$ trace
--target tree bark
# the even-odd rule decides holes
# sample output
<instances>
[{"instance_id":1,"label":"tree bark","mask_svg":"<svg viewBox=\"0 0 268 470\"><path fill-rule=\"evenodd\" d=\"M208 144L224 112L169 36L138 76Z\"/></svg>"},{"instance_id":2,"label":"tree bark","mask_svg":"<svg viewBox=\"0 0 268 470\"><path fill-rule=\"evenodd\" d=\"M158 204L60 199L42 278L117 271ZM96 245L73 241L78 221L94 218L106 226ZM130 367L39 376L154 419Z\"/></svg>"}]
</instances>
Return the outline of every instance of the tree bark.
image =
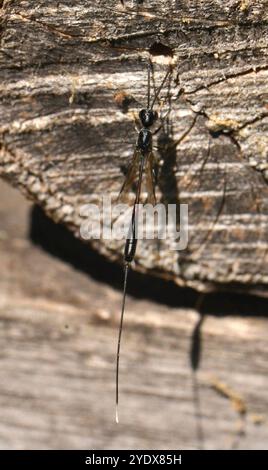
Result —
<instances>
[{"instance_id":1,"label":"tree bark","mask_svg":"<svg viewBox=\"0 0 268 470\"><path fill-rule=\"evenodd\" d=\"M82 218L79 212L81 206L89 201L101 204L102 195L118 194L124 177L123 169L131 157L136 139L132 113L140 109L140 103L146 104L146 63L149 50L154 55L154 81L159 84L167 67L161 51L172 51L174 67L169 88L169 129L155 138L159 156L164 161L159 169L158 199L166 203L189 203L189 245L184 251L170 251L170 240L148 240L140 241L134 268L201 290L220 288L246 289L265 296L268 279L267 249L268 201L267 135L268 114L267 1L216 1L186 2L145 0L142 5L126 1L124 8L119 0L59 2L5 0L2 4L0 67L1 106L0 111L1 175L42 207L53 220L64 224L78 236ZM121 261L123 243L104 239L91 241L92 246L110 259Z\"/></svg>"}]
</instances>

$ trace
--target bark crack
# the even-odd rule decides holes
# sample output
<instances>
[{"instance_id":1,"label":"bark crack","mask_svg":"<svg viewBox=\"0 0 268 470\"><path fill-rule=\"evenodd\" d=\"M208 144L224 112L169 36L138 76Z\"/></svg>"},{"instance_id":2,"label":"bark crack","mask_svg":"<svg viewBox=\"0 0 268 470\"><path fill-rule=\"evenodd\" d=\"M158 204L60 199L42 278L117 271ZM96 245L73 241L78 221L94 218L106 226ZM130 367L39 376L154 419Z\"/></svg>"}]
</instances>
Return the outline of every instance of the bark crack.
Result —
<instances>
[{"instance_id":1,"label":"bark crack","mask_svg":"<svg viewBox=\"0 0 268 470\"><path fill-rule=\"evenodd\" d=\"M230 79L235 78L241 77L254 73L256 74L261 71L265 71L268 70L268 63L266 66L266 64L262 66L250 67L249 69L234 73L233 73L211 82L205 85L201 85L195 89L190 91L184 91L184 94L188 96L188 95L192 95L197 92L206 89L210 89L210 88L226 81Z\"/></svg>"},{"instance_id":2,"label":"bark crack","mask_svg":"<svg viewBox=\"0 0 268 470\"><path fill-rule=\"evenodd\" d=\"M73 35L69 33L67 33L49 24L43 22L35 18L29 17L20 13L15 13L10 16L10 20L17 19L21 19L26 22L31 23L37 24L45 29L46 29L62 37L69 39L77 38L80 36L78 35Z\"/></svg>"}]
</instances>

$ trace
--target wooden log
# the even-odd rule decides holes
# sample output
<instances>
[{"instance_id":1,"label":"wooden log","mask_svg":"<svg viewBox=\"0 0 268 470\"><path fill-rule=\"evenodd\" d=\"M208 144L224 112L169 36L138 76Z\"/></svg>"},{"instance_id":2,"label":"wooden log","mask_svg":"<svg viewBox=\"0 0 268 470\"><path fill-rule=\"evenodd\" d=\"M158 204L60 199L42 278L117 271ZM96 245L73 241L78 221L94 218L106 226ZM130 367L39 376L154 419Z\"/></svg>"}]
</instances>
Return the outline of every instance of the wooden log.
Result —
<instances>
[{"instance_id":1,"label":"wooden log","mask_svg":"<svg viewBox=\"0 0 268 470\"><path fill-rule=\"evenodd\" d=\"M88 265L91 277L82 272L84 256L89 256L90 250L64 230L34 210L31 216L31 208L17 192L0 183L0 250L1 254L0 305L1 376L0 385L0 449L7 449L198 449L266 449L268 440L267 413L267 300L248 296L207 294L198 308L197 302L188 300L185 290L177 287L173 294L177 304L156 302L150 296L150 286L147 275L137 281L141 298L129 297L122 348L120 384L120 424L116 425L114 418L115 384L115 354L121 299L120 283L111 285L96 272L98 266L103 266L102 274L116 267L104 260ZM33 245L28 236L30 219L32 237L41 244L43 228L43 243L49 245L54 256ZM67 263L59 259L65 244L70 257ZM172 293L168 284L162 281L162 297L167 289L171 299ZM115 270L110 279L116 280Z\"/></svg>"},{"instance_id":2,"label":"wooden log","mask_svg":"<svg viewBox=\"0 0 268 470\"><path fill-rule=\"evenodd\" d=\"M214 0L188 3L162 0L145 1L139 6L126 1L124 8L119 0L103 2L63 1L55 3L29 0L23 2L6 0L2 4L2 21L0 63L1 106L0 111L1 152L0 171L2 176L41 206L52 219L63 223L78 236L81 223L80 207L91 200L100 205L103 195L117 195L124 177L122 169L131 157L136 138L132 113L140 108L140 103L146 103L146 63L148 51L157 54L168 51L173 54L174 69L170 85L170 125L163 145L163 133L156 138L159 156L163 160L159 177L158 200L167 203L187 203L189 207L189 243L185 251L170 250L170 240L145 240L140 242L134 269L172 280L178 284L206 291L216 288L245 289L266 296L268 278L267 247L268 200L267 177L267 77L268 73L267 48L267 26L268 14L265 1L238 1L228 0L224 3ZM121 261L123 242L101 240L90 241L93 247L110 259ZM154 76L156 84L160 82L166 70L162 55L158 55ZM118 106L123 92L128 98L123 102L129 106Z\"/></svg>"}]
</instances>

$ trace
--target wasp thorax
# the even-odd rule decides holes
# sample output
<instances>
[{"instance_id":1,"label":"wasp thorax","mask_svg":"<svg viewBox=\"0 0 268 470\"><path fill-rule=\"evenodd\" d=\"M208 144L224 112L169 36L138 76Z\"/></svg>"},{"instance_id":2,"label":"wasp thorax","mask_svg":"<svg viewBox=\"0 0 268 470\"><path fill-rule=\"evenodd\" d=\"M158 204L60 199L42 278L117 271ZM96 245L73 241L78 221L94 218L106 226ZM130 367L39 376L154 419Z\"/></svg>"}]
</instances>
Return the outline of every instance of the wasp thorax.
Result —
<instances>
[{"instance_id":1,"label":"wasp thorax","mask_svg":"<svg viewBox=\"0 0 268 470\"><path fill-rule=\"evenodd\" d=\"M142 124L145 128L151 127L157 119L158 117L157 112L154 111L150 109L142 109L139 114L139 117Z\"/></svg>"},{"instance_id":2,"label":"wasp thorax","mask_svg":"<svg viewBox=\"0 0 268 470\"><path fill-rule=\"evenodd\" d=\"M140 130L138 138L137 145L138 149L140 149L142 153L145 153L150 151L152 147L152 134L150 130L145 128L144 128Z\"/></svg>"}]
</instances>

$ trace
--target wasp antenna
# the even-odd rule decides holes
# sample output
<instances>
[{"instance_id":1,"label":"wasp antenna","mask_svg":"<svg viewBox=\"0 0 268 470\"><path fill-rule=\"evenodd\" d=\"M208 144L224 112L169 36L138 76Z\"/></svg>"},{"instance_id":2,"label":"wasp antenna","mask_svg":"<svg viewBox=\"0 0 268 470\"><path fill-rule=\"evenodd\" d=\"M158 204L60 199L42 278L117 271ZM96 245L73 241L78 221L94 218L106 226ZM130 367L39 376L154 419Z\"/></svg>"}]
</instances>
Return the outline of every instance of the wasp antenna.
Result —
<instances>
[{"instance_id":1,"label":"wasp antenna","mask_svg":"<svg viewBox=\"0 0 268 470\"><path fill-rule=\"evenodd\" d=\"M152 63L149 57L148 64L148 71L147 88L147 108L150 109L151 91L151 79L152 67Z\"/></svg>"},{"instance_id":2,"label":"wasp antenna","mask_svg":"<svg viewBox=\"0 0 268 470\"><path fill-rule=\"evenodd\" d=\"M173 67L169 66L168 70L165 75L163 80L156 92L152 103L150 109L153 109L153 107L163 87L168 77L171 73L172 72L172 68Z\"/></svg>"}]
</instances>

